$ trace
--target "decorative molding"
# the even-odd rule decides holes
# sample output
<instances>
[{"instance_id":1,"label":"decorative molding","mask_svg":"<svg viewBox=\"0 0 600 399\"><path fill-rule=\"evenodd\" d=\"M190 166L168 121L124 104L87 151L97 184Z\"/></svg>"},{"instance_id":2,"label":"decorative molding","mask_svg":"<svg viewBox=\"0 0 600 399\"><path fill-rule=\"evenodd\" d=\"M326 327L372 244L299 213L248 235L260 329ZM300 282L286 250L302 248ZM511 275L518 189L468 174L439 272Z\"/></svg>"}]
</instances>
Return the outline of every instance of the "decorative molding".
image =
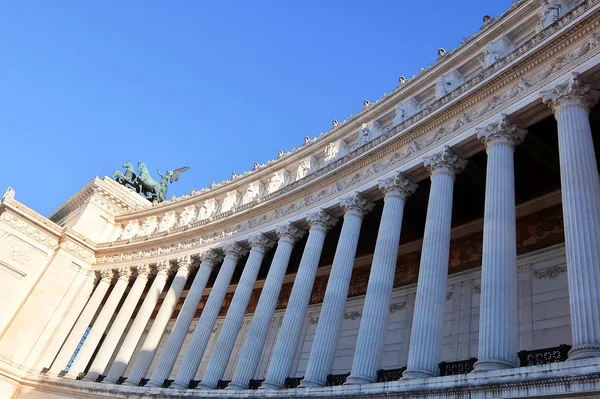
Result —
<instances>
[{"instance_id":1,"label":"decorative molding","mask_svg":"<svg viewBox=\"0 0 600 399\"><path fill-rule=\"evenodd\" d=\"M404 301L405 302L394 303L390 305L389 310L390 313L394 313L398 311L400 311L406 308L407 303Z\"/></svg>"},{"instance_id":2,"label":"decorative molding","mask_svg":"<svg viewBox=\"0 0 600 399\"><path fill-rule=\"evenodd\" d=\"M565 273L566 273L568 267L564 266L554 266L548 268L537 270L533 270L533 277L537 279L545 279L543 278L553 279L558 278L560 274Z\"/></svg>"},{"instance_id":3,"label":"decorative molding","mask_svg":"<svg viewBox=\"0 0 600 399\"><path fill-rule=\"evenodd\" d=\"M59 244L58 238L52 235L47 233L13 213L12 211L4 210L1 215L2 220L11 226L33 238L39 242L44 244L54 250Z\"/></svg>"},{"instance_id":4,"label":"decorative molding","mask_svg":"<svg viewBox=\"0 0 600 399\"><path fill-rule=\"evenodd\" d=\"M344 319L347 320L355 320L361 318L362 314L362 312L354 311L352 312L348 312L344 313Z\"/></svg>"}]
</instances>

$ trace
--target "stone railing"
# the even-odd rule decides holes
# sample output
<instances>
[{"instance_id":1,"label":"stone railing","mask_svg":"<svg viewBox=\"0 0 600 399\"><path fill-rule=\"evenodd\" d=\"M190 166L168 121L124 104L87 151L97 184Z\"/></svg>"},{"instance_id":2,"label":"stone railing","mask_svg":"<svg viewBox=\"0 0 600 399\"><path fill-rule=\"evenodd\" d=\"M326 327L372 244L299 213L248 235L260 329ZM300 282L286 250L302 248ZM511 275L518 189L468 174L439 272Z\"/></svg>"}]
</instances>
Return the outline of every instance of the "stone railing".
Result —
<instances>
[{"instance_id":1,"label":"stone railing","mask_svg":"<svg viewBox=\"0 0 600 399\"><path fill-rule=\"evenodd\" d=\"M560 362L567 360L569 351L572 347L570 345L562 344L560 346L528 351L524 350L517 353L520 362L520 367L530 366Z\"/></svg>"}]
</instances>

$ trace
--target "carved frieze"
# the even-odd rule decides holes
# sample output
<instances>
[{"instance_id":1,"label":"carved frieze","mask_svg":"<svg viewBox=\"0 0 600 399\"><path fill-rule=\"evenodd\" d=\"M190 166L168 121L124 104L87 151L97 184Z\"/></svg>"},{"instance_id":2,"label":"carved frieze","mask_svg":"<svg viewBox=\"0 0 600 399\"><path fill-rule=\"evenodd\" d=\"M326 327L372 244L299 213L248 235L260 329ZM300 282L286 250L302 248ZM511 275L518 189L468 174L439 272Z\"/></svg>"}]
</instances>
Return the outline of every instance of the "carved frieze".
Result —
<instances>
[{"instance_id":1,"label":"carved frieze","mask_svg":"<svg viewBox=\"0 0 600 399\"><path fill-rule=\"evenodd\" d=\"M45 232L39 228L28 222L23 219L10 211L4 210L1 215L2 220L6 222L9 225L31 237L36 240L53 249L58 246L58 238Z\"/></svg>"}]
</instances>

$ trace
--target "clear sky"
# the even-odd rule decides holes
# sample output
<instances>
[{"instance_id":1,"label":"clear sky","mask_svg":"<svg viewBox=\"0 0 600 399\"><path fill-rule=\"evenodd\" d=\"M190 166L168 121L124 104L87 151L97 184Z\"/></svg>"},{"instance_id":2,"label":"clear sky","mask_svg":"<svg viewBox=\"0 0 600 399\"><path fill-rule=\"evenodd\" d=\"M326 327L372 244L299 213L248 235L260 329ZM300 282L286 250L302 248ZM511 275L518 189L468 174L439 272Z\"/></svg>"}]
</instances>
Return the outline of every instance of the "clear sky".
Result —
<instances>
[{"instance_id":1,"label":"clear sky","mask_svg":"<svg viewBox=\"0 0 600 399\"><path fill-rule=\"evenodd\" d=\"M211 180L220 181L252 168L253 163L275 158L279 149L286 151L330 128L332 119L343 120L360 110L364 99L375 100L396 87L399 75L411 76L436 59L439 46L451 50L481 27L483 15L497 16L509 8L512 0L435 0L423 1L385 0L142 1L9 1L0 6L0 196L9 185L16 189L16 198L46 216L95 176L110 175L126 161L145 161L152 174L186 165L192 168L170 187L168 197L207 187Z\"/></svg>"}]
</instances>

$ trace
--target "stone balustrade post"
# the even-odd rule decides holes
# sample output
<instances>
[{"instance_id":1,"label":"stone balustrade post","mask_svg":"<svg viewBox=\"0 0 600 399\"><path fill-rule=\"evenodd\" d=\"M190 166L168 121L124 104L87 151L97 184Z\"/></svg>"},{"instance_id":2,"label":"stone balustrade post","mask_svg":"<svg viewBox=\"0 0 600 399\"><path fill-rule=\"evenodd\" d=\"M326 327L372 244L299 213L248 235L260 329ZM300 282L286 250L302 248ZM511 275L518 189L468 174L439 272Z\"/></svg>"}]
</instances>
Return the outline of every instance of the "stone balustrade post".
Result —
<instances>
[{"instance_id":1,"label":"stone balustrade post","mask_svg":"<svg viewBox=\"0 0 600 399\"><path fill-rule=\"evenodd\" d=\"M424 164L431 174L431 186L423 241L411 334L407 367L403 374L403 378L427 378L439 374L438 364L440 361L441 343L448 270L453 196L453 190L455 175L465 167L467 161L458 157L446 146L442 151L424 159Z\"/></svg>"},{"instance_id":2,"label":"stone balustrade post","mask_svg":"<svg viewBox=\"0 0 600 399\"><path fill-rule=\"evenodd\" d=\"M323 303L321 309L320 316L311 350L305 376L300 385L301 388L317 387L324 386L332 367L338 335L340 330L358 243L362 221L365 215L373 209L374 203L367 201L361 194L357 193L351 197L343 199L340 204L344 212L344 220L329 278Z\"/></svg>"}]
</instances>

